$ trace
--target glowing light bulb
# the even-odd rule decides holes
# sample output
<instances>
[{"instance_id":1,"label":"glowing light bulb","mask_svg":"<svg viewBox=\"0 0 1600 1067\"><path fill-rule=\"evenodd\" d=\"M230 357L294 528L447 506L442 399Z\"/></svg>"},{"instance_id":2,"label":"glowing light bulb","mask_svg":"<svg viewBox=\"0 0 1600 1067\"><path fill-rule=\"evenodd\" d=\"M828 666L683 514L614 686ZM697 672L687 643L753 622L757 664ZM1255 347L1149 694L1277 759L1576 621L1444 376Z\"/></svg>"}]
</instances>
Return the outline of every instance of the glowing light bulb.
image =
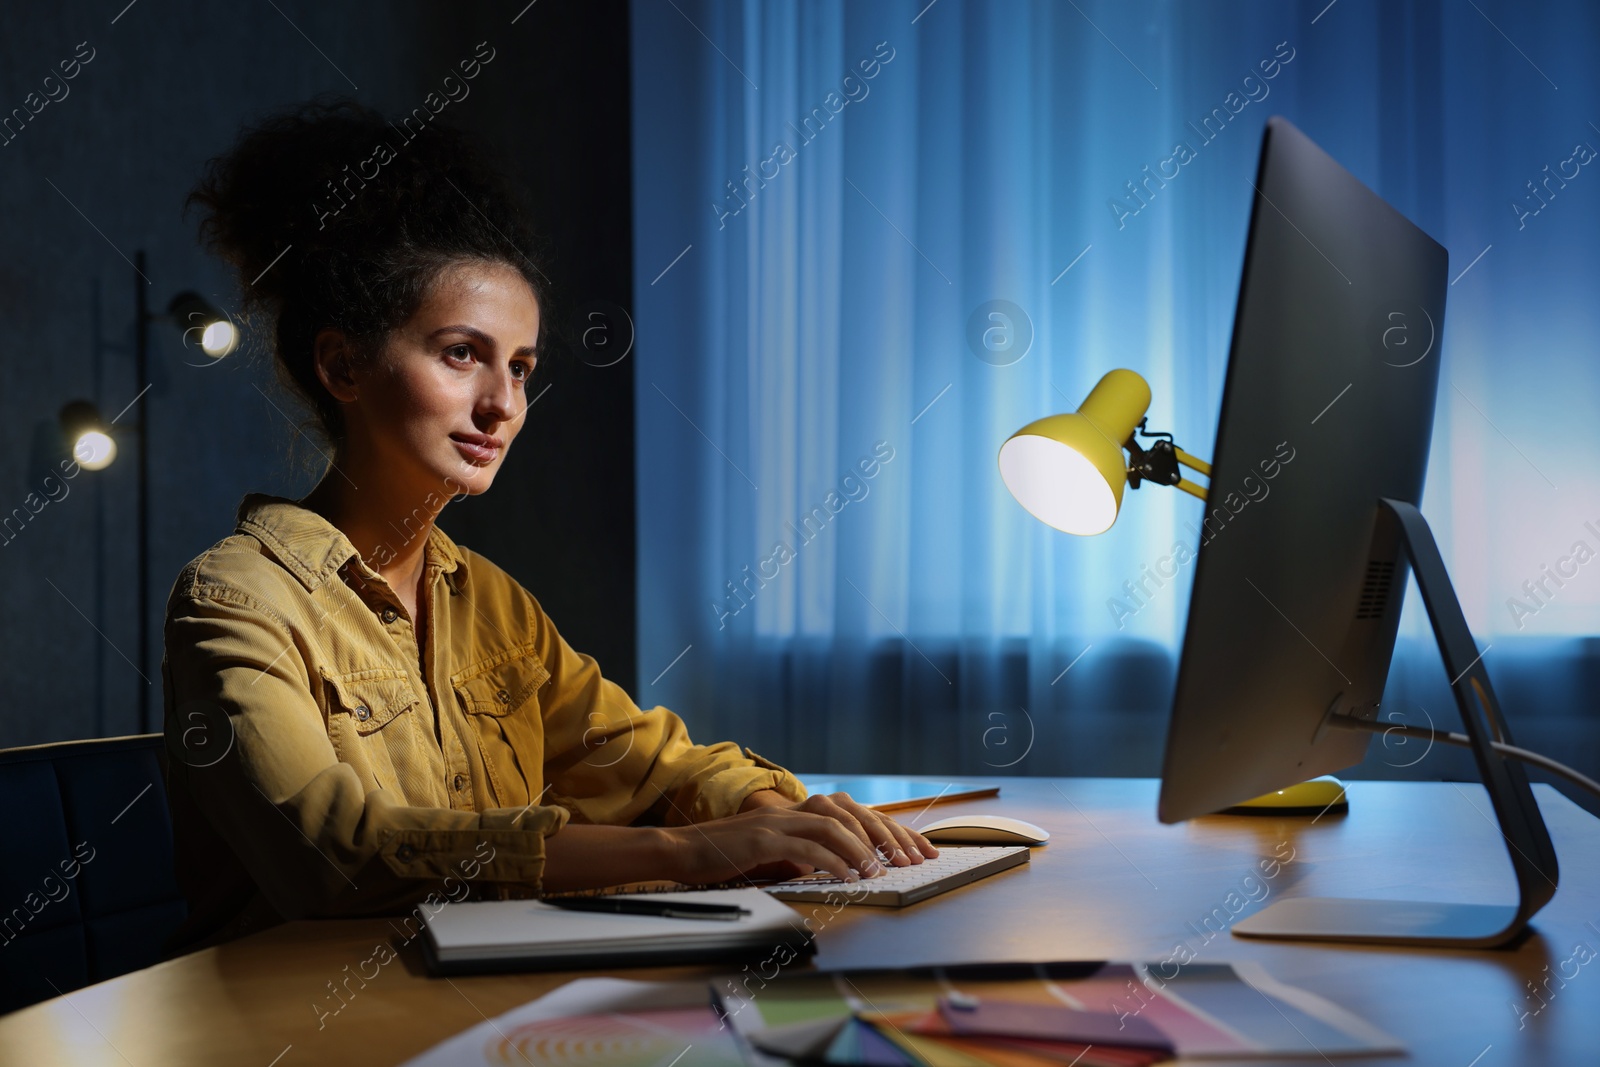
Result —
<instances>
[{"instance_id":1,"label":"glowing light bulb","mask_svg":"<svg viewBox=\"0 0 1600 1067\"><path fill-rule=\"evenodd\" d=\"M200 346L205 353L214 358L221 358L231 353L237 347L239 339L238 329L229 321L223 318L213 322L206 326L201 335Z\"/></svg>"},{"instance_id":2,"label":"glowing light bulb","mask_svg":"<svg viewBox=\"0 0 1600 1067\"><path fill-rule=\"evenodd\" d=\"M78 437L73 449L74 459L86 470L100 470L110 465L116 455L116 443L108 434L97 430L91 430L83 433Z\"/></svg>"}]
</instances>

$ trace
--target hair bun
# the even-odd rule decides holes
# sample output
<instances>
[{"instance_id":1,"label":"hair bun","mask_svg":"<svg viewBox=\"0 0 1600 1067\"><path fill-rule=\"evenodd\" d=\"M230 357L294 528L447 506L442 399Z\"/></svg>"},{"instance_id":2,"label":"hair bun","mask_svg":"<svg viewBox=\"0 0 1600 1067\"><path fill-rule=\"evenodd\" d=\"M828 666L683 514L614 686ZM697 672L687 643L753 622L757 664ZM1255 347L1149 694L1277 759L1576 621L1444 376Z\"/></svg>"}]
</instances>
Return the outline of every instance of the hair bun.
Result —
<instances>
[{"instance_id":1,"label":"hair bun","mask_svg":"<svg viewBox=\"0 0 1600 1067\"><path fill-rule=\"evenodd\" d=\"M461 209L480 199L508 201L511 193L503 179L484 164L482 151L459 130L439 123L422 124L409 115L397 126L379 112L346 97L319 98L245 128L231 151L208 162L205 175L186 201L206 210L199 231L204 244L236 267L243 288L264 290L251 296L282 295L297 273L292 263L281 262L265 277L261 276L289 247L301 254L295 258L363 256L393 245L397 236L424 245L445 239ZM437 197L458 194L465 202L440 208Z\"/></svg>"},{"instance_id":2,"label":"hair bun","mask_svg":"<svg viewBox=\"0 0 1600 1067\"><path fill-rule=\"evenodd\" d=\"M275 277L261 277L287 247L298 246L303 253L313 251L327 232L318 228L311 208L326 180L322 173L330 166L336 171L352 148L370 139L374 127L384 124L367 109L351 101L315 102L275 116L242 131L231 151L208 162L205 174L185 203L203 208L200 235L205 246L235 267L248 301L280 293L292 270L274 271Z\"/></svg>"}]
</instances>

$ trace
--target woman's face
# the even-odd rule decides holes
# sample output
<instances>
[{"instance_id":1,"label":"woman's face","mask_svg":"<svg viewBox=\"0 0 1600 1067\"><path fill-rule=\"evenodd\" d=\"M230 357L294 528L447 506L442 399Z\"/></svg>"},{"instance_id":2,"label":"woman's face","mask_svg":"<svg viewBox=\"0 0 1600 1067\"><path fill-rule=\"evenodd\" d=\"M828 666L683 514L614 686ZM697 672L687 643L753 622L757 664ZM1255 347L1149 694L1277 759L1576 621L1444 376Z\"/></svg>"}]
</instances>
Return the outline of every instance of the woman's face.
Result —
<instances>
[{"instance_id":1,"label":"woman's face","mask_svg":"<svg viewBox=\"0 0 1600 1067\"><path fill-rule=\"evenodd\" d=\"M415 494L415 507L430 493L477 495L488 489L525 417L531 398L525 389L534 369L541 314L532 290L518 272L502 263L471 263L454 267L443 273L414 315L392 335L381 359L361 377L357 398L344 408L348 437L382 473L386 488Z\"/></svg>"}]
</instances>

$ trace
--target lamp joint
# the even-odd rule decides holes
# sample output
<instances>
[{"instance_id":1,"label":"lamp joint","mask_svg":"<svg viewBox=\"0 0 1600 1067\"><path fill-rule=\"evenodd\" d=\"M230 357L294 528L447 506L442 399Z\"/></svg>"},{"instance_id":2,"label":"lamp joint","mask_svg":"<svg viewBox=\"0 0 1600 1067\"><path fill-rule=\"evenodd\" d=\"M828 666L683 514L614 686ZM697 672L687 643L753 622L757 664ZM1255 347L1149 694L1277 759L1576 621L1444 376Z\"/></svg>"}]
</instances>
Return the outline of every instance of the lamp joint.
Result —
<instances>
[{"instance_id":1,"label":"lamp joint","mask_svg":"<svg viewBox=\"0 0 1600 1067\"><path fill-rule=\"evenodd\" d=\"M1177 486L1181 480L1176 450L1170 433L1146 431L1147 419L1141 419L1135 431L1124 445L1131 456L1127 473L1129 486L1137 490L1144 479L1162 485ZM1137 435L1157 439L1147 448L1141 446L1136 439Z\"/></svg>"}]
</instances>

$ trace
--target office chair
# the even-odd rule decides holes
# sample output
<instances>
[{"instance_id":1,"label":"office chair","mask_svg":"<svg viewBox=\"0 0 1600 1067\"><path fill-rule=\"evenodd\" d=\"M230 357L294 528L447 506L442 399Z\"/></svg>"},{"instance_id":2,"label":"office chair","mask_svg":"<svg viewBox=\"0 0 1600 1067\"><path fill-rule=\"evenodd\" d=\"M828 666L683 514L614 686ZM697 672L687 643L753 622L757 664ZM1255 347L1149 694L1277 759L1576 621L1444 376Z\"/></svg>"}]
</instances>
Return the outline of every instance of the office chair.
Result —
<instances>
[{"instance_id":1,"label":"office chair","mask_svg":"<svg viewBox=\"0 0 1600 1067\"><path fill-rule=\"evenodd\" d=\"M159 962L163 942L188 911L174 876L171 823L166 799L164 742L160 733L66 742L0 750L0 991L0 1012L6 1012Z\"/></svg>"}]
</instances>

